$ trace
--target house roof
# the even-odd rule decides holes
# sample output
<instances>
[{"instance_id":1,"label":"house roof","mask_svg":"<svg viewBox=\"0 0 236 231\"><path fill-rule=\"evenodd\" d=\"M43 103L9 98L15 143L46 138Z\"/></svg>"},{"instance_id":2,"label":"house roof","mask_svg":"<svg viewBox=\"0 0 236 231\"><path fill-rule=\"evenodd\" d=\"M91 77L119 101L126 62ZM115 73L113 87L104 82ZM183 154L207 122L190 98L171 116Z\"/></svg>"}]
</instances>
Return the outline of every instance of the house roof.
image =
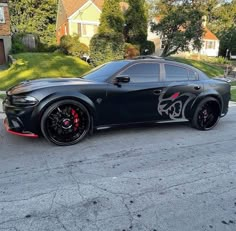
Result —
<instances>
[{"instance_id":1,"label":"house roof","mask_svg":"<svg viewBox=\"0 0 236 231\"><path fill-rule=\"evenodd\" d=\"M216 36L216 35L211 32L206 26L204 29L205 31L205 35L204 33L203 39L210 40L219 40Z\"/></svg>"},{"instance_id":2,"label":"house roof","mask_svg":"<svg viewBox=\"0 0 236 231\"><path fill-rule=\"evenodd\" d=\"M101 11L105 0L60 0L58 5L57 24L57 28L58 28L65 23L66 23L67 19L77 11L84 6L87 2L91 2L95 4ZM129 7L128 3L124 2L120 2L120 7L123 12L125 12L128 8Z\"/></svg>"},{"instance_id":3,"label":"house roof","mask_svg":"<svg viewBox=\"0 0 236 231\"><path fill-rule=\"evenodd\" d=\"M159 15L160 16L156 16L154 19L158 24L160 22L162 17Z\"/></svg>"},{"instance_id":4,"label":"house roof","mask_svg":"<svg viewBox=\"0 0 236 231\"><path fill-rule=\"evenodd\" d=\"M89 1L87 0L62 0L62 3L64 7L65 11L67 17L69 17L79 9L87 2ZM92 2L100 9L102 9L102 5L103 7L104 0L93 0Z\"/></svg>"}]
</instances>

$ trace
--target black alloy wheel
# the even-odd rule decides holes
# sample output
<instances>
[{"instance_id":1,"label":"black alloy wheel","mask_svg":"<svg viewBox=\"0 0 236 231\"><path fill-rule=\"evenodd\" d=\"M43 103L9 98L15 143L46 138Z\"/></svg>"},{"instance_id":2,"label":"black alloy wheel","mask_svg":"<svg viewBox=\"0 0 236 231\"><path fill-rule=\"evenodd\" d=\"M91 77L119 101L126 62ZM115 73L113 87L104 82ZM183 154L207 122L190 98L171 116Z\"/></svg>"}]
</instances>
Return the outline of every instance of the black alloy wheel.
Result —
<instances>
[{"instance_id":1,"label":"black alloy wheel","mask_svg":"<svg viewBox=\"0 0 236 231\"><path fill-rule=\"evenodd\" d=\"M78 102L73 100L64 100L57 102L52 105L48 108L47 108L42 117L41 122L41 130L45 138L49 141L53 143L61 146L72 145L77 143L86 136L89 130L90 126L90 116L88 111L85 106Z\"/></svg>"},{"instance_id":2,"label":"black alloy wheel","mask_svg":"<svg viewBox=\"0 0 236 231\"><path fill-rule=\"evenodd\" d=\"M218 102L215 98L210 97L205 99L198 105L198 106L194 114L194 116L192 122L193 127L194 127L200 130L209 130L215 127L219 120L220 116L220 106Z\"/></svg>"}]
</instances>

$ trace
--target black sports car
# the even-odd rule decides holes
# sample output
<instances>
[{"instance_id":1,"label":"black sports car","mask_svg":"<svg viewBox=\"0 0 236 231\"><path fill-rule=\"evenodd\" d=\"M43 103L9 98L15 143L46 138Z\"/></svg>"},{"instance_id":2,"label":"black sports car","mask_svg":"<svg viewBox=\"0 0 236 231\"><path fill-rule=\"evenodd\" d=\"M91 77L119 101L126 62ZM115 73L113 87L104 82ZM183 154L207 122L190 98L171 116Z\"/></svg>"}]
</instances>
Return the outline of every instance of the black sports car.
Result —
<instances>
[{"instance_id":1,"label":"black sports car","mask_svg":"<svg viewBox=\"0 0 236 231\"><path fill-rule=\"evenodd\" d=\"M216 125L220 117L226 115L230 98L230 85L223 81L210 79L201 71L191 66L165 59L150 57L141 57L136 59L115 61L107 63L92 70L80 78L43 79L23 82L13 87L7 91L7 95L3 103L3 107L7 117L4 121L7 131L14 134L30 137L37 137L42 134L47 140L59 145L70 145L75 144L95 129L127 124L164 121L184 119L189 120L193 127L202 130L209 130Z\"/></svg>"}]
</instances>

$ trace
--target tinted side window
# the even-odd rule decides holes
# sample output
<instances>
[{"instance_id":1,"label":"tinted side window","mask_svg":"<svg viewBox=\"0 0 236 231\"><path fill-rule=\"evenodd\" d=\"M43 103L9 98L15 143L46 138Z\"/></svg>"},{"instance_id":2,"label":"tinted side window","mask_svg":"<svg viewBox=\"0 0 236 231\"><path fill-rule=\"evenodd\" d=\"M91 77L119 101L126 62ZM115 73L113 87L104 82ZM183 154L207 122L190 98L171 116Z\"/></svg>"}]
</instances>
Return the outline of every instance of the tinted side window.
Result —
<instances>
[{"instance_id":1,"label":"tinted side window","mask_svg":"<svg viewBox=\"0 0 236 231\"><path fill-rule=\"evenodd\" d=\"M177 66L173 65L165 64L166 80L167 81L187 81L188 79L188 70L184 68Z\"/></svg>"},{"instance_id":2,"label":"tinted side window","mask_svg":"<svg viewBox=\"0 0 236 231\"><path fill-rule=\"evenodd\" d=\"M198 76L197 72L190 70L189 71L189 80L198 80Z\"/></svg>"},{"instance_id":3,"label":"tinted side window","mask_svg":"<svg viewBox=\"0 0 236 231\"><path fill-rule=\"evenodd\" d=\"M141 63L139 64L135 64L130 67L119 74L122 75L128 75L130 78L130 82L154 82L159 80L160 78L160 65L155 63Z\"/></svg>"},{"instance_id":4,"label":"tinted side window","mask_svg":"<svg viewBox=\"0 0 236 231\"><path fill-rule=\"evenodd\" d=\"M107 63L97 67L86 73L82 76L82 78L90 80L100 81L104 81L108 78L115 74L117 72L122 68L126 66L129 62L127 61L117 61L113 62Z\"/></svg>"}]
</instances>

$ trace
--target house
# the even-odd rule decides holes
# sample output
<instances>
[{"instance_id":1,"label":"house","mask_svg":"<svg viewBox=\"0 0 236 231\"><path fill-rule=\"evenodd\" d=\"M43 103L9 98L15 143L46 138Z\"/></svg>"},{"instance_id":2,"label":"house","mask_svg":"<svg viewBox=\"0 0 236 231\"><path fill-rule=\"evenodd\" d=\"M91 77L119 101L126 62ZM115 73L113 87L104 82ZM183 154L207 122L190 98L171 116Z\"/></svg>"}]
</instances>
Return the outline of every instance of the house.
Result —
<instances>
[{"instance_id":1,"label":"house","mask_svg":"<svg viewBox=\"0 0 236 231\"><path fill-rule=\"evenodd\" d=\"M60 38L64 35L73 35L75 34L80 36L80 42L84 43L87 45L89 45L90 40L97 31L99 25L99 21L102 7L104 0L59 0L58 7L57 20L56 31L57 41L59 44Z\"/></svg>"},{"instance_id":2,"label":"house","mask_svg":"<svg viewBox=\"0 0 236 231\"><path fill-rule=\"evenodd\" d=\"M10 24L10 20L8 4L8 0L0 0L0 65L5 64L7 60L8 55L11 48L11 39Z\"/></svg>"},{"instance_id":3,"label":"house","mask_svg":"<svg viewBox=\"0 0 236 231\"><path fill-rule=\"evenodd\" d=\"M97 33L97 30L100 23L100 16L102 12L102 8L103 6L104 0L59 0L58 7L57 20L56 31L57 43L60 44L60 38L64 35L80 35L80 42L84 43L84 44L88 45L93 35ZM127 3L121 1L120 6L122 11L124 11L128 8Z\"/></svg>"},{"instance_id":4,"label":"house","mask_svg":"<svg viewBox=\"0 0 236 231\"><path fill-rule=\"evenodd\" d=\"M189 55L190 54L198 54L215 57L218 56L219 50L220 41L219 40L216 36L216 35L211 32L207 27L206 25L206 21L205 19L203 25L205 32L202 38L202 47L200 51L194 50L193 50L189 52L182 52L181 54ZM155 53L160 56L164 48L164 43L160 36L155 33L151 32L151 29L149 25L148 34L148 40L153 41L155 45L156 48ZM156 17L154 21L156 23L158 23L159 22L161 18L160 17Z\"/></svg>"},{"instance_id":5,"label":"house","mask_svg":"<svg viewBox=\"0 0 236 231\"><path fill-rule=\"evenodd\" d=\"M217 35L213 34L206 26L204 27L205 31L204 35L202 39L203 44L201 50L198 52L202 55L210 56L214 57L218 56L219 50L220 41L219 40L216 36Z\"/></svg>"}]
</instances>

